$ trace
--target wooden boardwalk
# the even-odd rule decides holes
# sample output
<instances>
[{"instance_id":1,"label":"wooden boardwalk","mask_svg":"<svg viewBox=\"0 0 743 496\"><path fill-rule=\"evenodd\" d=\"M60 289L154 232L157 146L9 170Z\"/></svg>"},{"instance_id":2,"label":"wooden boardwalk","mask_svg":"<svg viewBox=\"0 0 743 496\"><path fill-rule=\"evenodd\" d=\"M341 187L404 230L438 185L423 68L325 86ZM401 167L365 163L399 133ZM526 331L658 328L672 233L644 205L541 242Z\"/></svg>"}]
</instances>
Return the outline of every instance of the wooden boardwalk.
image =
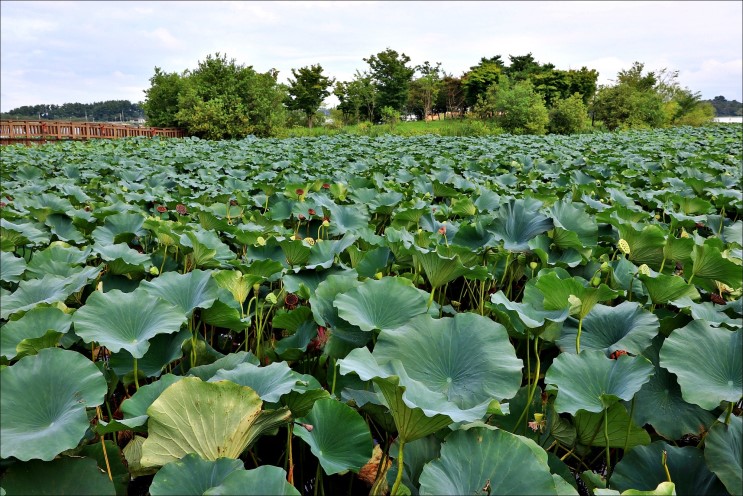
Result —
<instances>
[{"instance_id":1,"label":"wooden boardwalk","mask_svg":"<svg viewBox=\"0 0 743 496\"><path fill-rule=\"evenodd\" d=\"M0 125L0 143L5 144L24 142L44 142L62 140L112 139L141 136L152 137L158 136L172 138L180 138L185 137L184 131L174 128L138 127L127 125L119 124L88 122L48 121L44 120L34 121L23 121L1 120Z\"/></svg>"}]
</instances>

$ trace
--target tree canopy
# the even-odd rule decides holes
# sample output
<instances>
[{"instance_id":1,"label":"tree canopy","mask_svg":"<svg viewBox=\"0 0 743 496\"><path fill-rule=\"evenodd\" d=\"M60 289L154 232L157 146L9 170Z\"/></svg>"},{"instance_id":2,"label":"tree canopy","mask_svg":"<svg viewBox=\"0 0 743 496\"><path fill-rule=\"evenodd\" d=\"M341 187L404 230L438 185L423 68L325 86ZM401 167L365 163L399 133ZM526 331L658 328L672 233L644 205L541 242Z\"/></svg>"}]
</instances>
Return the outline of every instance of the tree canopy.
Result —
<instances>
[{"instance_id":1,"label":"tree canopy","mask_svg":"<svg viewBox=\"0 0 743 496\"><path fill-rule=\"evenodd\" d=\"M299 110L306 114L308 121L308 127L312 127L313 122L313 118L320 107L324 99L330 95L328 88L334 84L335 79L323 75L323 68L318 64L307 67L303 67L298 70L291 69L294 79L289 79L288 92L288 97L286 101L287 108L291 110Z\"/></svg>"}]
</instances>

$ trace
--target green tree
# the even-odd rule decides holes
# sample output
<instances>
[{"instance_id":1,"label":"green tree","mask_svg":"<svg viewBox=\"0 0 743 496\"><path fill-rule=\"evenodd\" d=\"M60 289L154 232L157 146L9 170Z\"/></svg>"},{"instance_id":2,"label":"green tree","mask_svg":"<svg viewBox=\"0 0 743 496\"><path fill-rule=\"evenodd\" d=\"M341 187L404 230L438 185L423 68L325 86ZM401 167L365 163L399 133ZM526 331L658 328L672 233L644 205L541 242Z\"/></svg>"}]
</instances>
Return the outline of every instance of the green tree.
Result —
<instances>
[{"instance_id":1,"label":"green tree","mask_svg":"<svg viewBox=\"0 0 743 496\"><path fill-rule=\"evenodd\" d=\"M397 111L401 111L407 102L409 85L416 69L406 66L410 61L409 57L403 53L399 54L394 50L387 48L386 50L363 60L368 63L370 70L369 74L378 92L376 103L376 108L390 107Z\"/></svg>"},{"instance_id":2,"label":"green tree","mask_svg":"<svg viewBox=\"0 0 743 496\"><path fill-rule=\"evenodd\" d=\"M181 75L166 74L156 68L155 76L151 79L152 87L145 91L147 98L144 105L151 123L158 125L176 125L185 129L189 134L209 139L221 139L240 138L250 134L269 137L275 129L283 125L286 110L283 106L286 91L277 82L278 72L274 70L264 73L258 73L250 66L241 65L218 53L199 62L197 69L185 72Z\"/></svg>"},{"instance_id":3,"label":"green tree","mask_svg":"<svg viewBox=\"0 0 743 496\"><path fill-rule=\"evenodd\" d=\"M343 113L346 119L350 122L359 122L362 115L372 121L378 97L377 89L368 73L361 73L357 70L355 74L355 79L349 82L337 82L334 88L334 95L338 98L340 103L338 107Z\"/></svg>"},{"instance_id":4,"label":"green tree","mask_svg":"<svg viewBox=\"0 0 743 496\"><path fill-rule=\"evenodd\" d=\"M476 114L482 117L495 117L498 125L508 132L515 134L545 134L549 118L543 97L535 91L532 83L527 80L517 82L513 85L507 77L502 77L497 85L490 86L485 97L480 99L475 108Z\"/></svg>"},{"instance_id":5,"label":"green tree","mask_svg":"<svg viewBox=\"0 0 743 496\"><path fill-rule=\"evenodd\" d=\"M453 75L444 73L441 86L436 103L436 108L448 112L464 114L465 98L465 93L461 78L454 77Z\"/></svg>"},{"instance_id":6,"label":"green tree","mask_svg":"<svg viewBox=\"0 0 743 496\"><path fill-rule=\"evenodd\" d=\"M422 75L415 81L420 90L418 91L420 106L422 109L422 116L424 120L430 115L441 88L441 75L440 62L432 66L427 60L421 65L417 66L416 69Z\"/></svg>"},{"instance_id":7,"label":"green tree","mask_svg":"<svg viewBox=\"0 0 743 496\"><path fill-rule=\"evenodd\" d=\"M307 67L302 67L297 71L292 68L292 73L295 79L288 79L288 97L286 101L287 108L304 112L307 118L308 127L312 127L314 117L323 102L331 93L327 89L335 83L335 79L322 75L323 69L320 64Z\"/></svg>"},{"instance_id":8,"label":"green tree","mask_svg":"<svg viewBox=\"0 0 743 496\"><path fill-rule=\"evenodd\" d=\"M549 113L549 128L550 132L558 134L571 134L580 132L586 128L588 123L588 119L587 106L584 104L582 94L576 93L565 99L561 99L556 101Z\"/></svg>"},{"instance_id":9,"label":"green tree","mask_svg":"<svg viewBox=\"0 0 743 496\"><path fill-rule=\"evenodd\" d=\"M498 83L500 77L503 73L505 67L500 55L489 58L483 57L477 65L470 67L470 69L462 78L462 85L464 92L466 106L471 108L475 106L480 98L486 98L486 93L489 87Z\"/></svg>"},{"instance_id":10,"label":"green tree","mask_svg":"<svg viewBox=\"0 0 743 496\"><path fill-rule=\"evenodd\" d=\"M667 118L664 112L664 99L656 87L658 81L654 72L644 73L644 64L636 61L630 69L620 71L617 77L616 84L612 86L602 86L597 93L593 108L596 118L602 120L608 129L650 128L662 126Z\"/></svg>"}]
</instances>

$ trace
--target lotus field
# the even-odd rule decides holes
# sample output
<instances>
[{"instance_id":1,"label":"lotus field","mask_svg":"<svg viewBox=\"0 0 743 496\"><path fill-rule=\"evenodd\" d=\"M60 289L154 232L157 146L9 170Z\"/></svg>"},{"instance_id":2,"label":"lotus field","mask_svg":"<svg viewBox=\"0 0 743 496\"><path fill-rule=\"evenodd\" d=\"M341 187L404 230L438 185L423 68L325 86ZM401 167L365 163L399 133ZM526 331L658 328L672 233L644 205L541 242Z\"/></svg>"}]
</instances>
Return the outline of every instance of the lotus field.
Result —
<instances>
[{"instance_id":1,"label":"lotus field","mask_svg":"<svg viewBox=\"0 0 743 496\"><path fill-rule=\"evenodd\" d=\"M225 141L141 138L2 148L0 258L1 494L304 494L610 495L625 494L742 494L742 401L743 389L741 125L720 126L550 137L335 137Z\"/></svg>"}]
</instances>

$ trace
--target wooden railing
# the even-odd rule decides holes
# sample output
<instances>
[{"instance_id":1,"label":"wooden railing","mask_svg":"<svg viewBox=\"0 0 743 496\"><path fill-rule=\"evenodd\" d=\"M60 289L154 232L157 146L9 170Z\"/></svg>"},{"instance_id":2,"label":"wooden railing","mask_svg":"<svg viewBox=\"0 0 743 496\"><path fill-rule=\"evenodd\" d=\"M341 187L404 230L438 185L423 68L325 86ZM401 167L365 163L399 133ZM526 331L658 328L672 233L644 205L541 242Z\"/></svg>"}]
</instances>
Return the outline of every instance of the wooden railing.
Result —
<instances>
[{"instance_id":1,"label":"wooden railing","mask_svg":"<svg viewBox=\"0 0 743 496\"><path fill-rule=\"evenodd\" d=\"M48 121L44 120L34 121L18 121L2 120L0 124L0 141L11 141L15 142L22 141L81 140L99 138L120 138L141 136L152 137L157 136L173 138L181 138L186 136L181 129L169 128L139 127L121 124L86 122Z\"/></svg>"}]
</instances>

